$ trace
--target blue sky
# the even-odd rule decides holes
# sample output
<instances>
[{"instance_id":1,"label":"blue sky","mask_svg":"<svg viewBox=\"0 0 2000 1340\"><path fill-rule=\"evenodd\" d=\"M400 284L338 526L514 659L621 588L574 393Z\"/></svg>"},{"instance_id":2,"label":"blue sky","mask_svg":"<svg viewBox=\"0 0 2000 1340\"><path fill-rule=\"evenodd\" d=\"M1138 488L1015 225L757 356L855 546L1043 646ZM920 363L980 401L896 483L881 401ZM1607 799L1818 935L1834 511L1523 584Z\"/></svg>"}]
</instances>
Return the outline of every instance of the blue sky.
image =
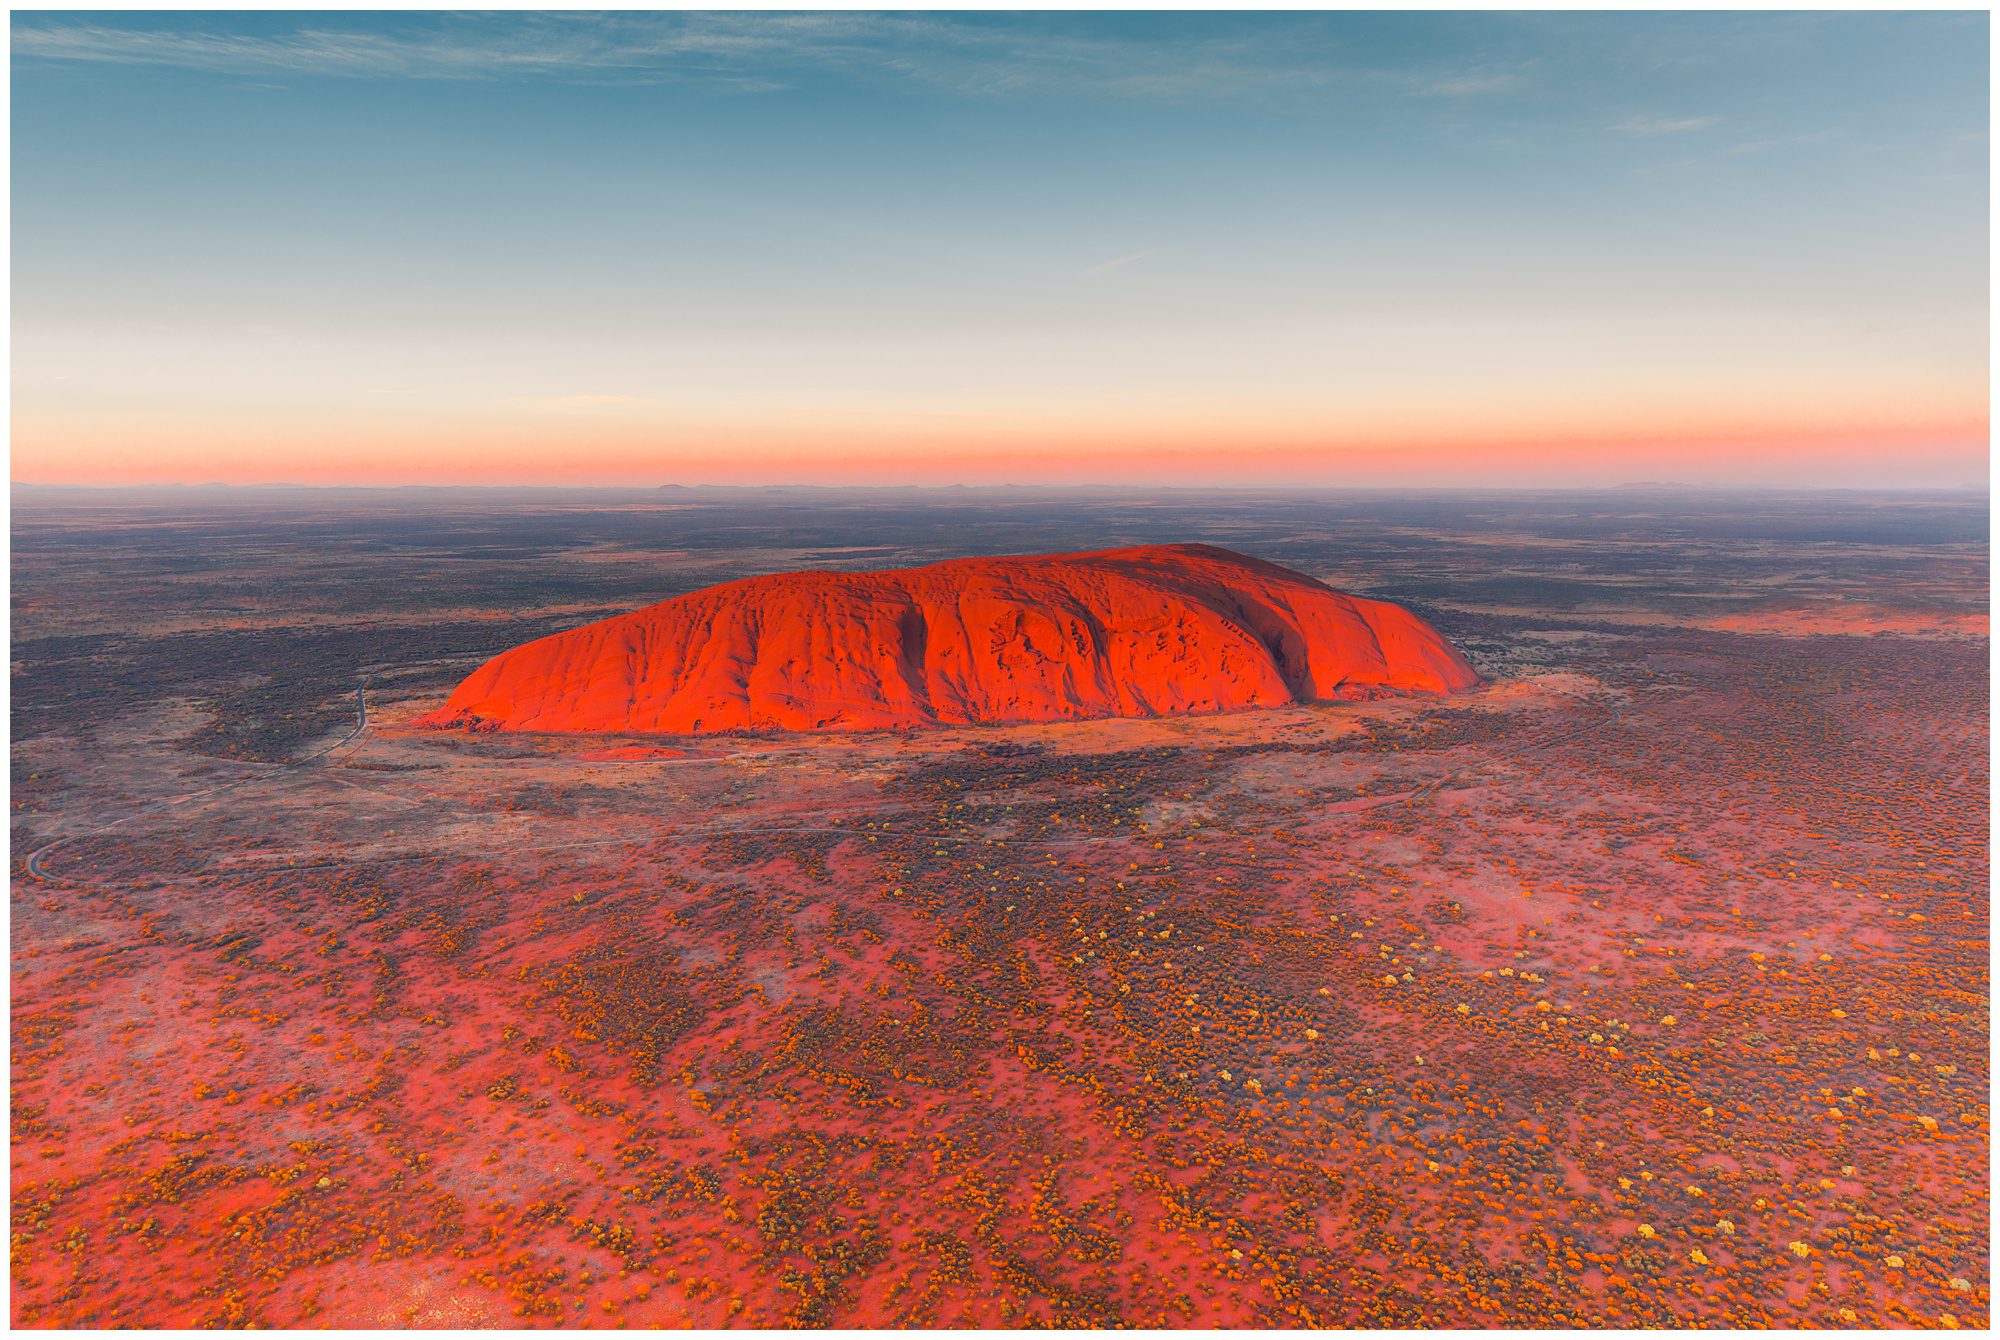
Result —
<instances>
[{"instance_id":1,"label":"blue sky","mask_svg":"<svg viewBox=\"0 0 2000 1340\"><path fill-rule=\"evenodd\" d=\"M163 14L16 13L12 30L16 478L522 479L1118 477L1140 459L1198 478L1430 477L1455 462L1558 478L1795 474L1815 441L1857 482L1907 479L1914 463L1958 483L1982 460L1986 395L1987 53L1985 14Z\"/></svg>"}]
</instances>

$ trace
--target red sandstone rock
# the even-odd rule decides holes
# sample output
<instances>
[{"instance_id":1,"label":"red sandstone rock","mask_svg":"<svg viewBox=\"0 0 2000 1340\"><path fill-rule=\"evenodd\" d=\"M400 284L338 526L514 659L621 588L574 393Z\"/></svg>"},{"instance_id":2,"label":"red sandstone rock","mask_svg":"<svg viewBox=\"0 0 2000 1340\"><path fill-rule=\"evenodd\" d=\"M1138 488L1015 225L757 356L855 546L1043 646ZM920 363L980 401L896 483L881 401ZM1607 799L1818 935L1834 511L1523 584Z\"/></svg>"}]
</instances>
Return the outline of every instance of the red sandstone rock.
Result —
<instances>
[{"instance_id":1,"label":"red sandstone rock","mask_svg":"<svg viewBox=\"0 0 2000 1340\"><path fill-rule=\"evenodd\" d=\"M557 732L703 733L743 728L870 729L1204 712L1405 692L1446 693L1480 682L1465 660L1430 625L1396 605L1344 595L1289 569L1206 545L1170 545L1060 555L959 559L911 569L865 573L786 573L726 583L523 645L492 659L460 684L444 706L416 724L440 728Z\"/></svg>"}]
</instances>

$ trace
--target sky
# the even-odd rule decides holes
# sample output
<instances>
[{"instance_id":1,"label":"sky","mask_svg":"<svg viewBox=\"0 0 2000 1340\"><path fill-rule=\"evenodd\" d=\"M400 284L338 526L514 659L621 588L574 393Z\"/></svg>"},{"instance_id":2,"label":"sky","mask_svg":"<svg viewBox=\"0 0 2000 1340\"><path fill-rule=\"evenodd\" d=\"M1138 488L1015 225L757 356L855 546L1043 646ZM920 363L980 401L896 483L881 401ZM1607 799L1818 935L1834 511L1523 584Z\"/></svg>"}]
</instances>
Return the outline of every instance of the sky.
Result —
<instances>
[{"instance_id":1,"label":"sky","mask_svg":"<svg viewBox=\"0 0 2000 1340\"><path fill-rule=\"evenodd\" d=\"M1985 13L929 13L16 13L12 25L12 464L15 481L81 483L1090 483L1407 486L1620 484L1984 486L1988 444L1988 21Z\"/></svg>"}]
</instances>

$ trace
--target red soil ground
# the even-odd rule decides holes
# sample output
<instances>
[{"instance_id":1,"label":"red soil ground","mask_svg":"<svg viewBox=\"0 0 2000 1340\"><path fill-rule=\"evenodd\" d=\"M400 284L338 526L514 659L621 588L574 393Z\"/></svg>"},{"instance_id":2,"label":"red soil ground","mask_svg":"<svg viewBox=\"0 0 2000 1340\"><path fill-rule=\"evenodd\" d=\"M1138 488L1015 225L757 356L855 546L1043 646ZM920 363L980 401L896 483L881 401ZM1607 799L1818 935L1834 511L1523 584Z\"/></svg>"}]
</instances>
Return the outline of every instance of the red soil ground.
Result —
<instances>
[{"instance_id":1,"label":"red soil ground","mask_svg":"<svg viewBox=\"0 0 2000 1340\"><path fill-rule=\"evenodd\" d=\"M1287 569L1207 545L1165 545L1036 557L959 559L912 569L863 573L783 573L731 582L524 645L481 666L422 724L486 730L701 733L749 728L854 729L1191 713L1409 692L1448 693L1480 682L1465 660L1425 622L1394 604L1345 595Z\"/></svg>"},{"instance_id":2,"label":"red soil ground","mask_svg":"<svg viewBox=\"0 0 2000 1340\"><path fill-rule=\"evenodd\" d=\"M1708 514L1639 501L1159 501L911 506L898 497L843 523L818 498L612 512L568 502L410 514L284 501L136 525L15 522L10 1317L17 1327L792 1326L1966 1327L1990 1322L1990 945L1987 643L1966 631L1987 600L1985 504L1718 502ZM730 574L938 556L937 544L1067 548L1190 533L1258 546L1339 584L1425 602L1493 683L1461 693L1199 715L700 740L407 729L493 650ZM1886 611L1883 636L1837 636L1796 614L1834 604ZM217 613L265 626L213 638Z\"/></svg>"},{"instance_id":3,"label":"red soil ground","mask_svg":"<svg viewBox=\"0 0 2000 1340\"><path fill-rule=\"evenodd\" d=\"M159 810L60 848L17 884L14 1013L14 1320L21 1325L1980 1326L1988 1317L1984 744L1970 653L1853 638L1846 649L1618 647L1622 688L1575 675L1451 697L1170 719L777 740L650 767L579 759L566 739L403 731L397 706L331 762L212 780L235 788L185 802L162 772Z\"/></svg>"}]
</instances>

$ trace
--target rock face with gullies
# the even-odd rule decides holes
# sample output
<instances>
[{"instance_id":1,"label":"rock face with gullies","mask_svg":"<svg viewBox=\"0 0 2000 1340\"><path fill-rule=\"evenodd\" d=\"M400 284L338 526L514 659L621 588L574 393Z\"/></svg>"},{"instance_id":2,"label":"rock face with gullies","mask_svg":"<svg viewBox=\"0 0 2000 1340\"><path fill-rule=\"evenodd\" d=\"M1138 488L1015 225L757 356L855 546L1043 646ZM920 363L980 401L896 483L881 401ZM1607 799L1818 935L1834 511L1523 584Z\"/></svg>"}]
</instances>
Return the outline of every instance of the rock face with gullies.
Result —
<instances>
[{"instance_id":1,"label":"rock face with gullies","mask_svg":"<svg viewBox=\"0 0 2000 1340\"><path fill-rule=\"evenodd\" d=\"M1423 620L1394 604L1346 595L1289 569L1207 545L1160 545L1060 555L960 559L894 571L786 573L729 582L520 646L494 658L468 677L420 726L481 730L693 734L743 729L854 730L1196 713L1407 693L1444 694L1481 682L1462 656Z\"/></svg>"}]
</instances>

